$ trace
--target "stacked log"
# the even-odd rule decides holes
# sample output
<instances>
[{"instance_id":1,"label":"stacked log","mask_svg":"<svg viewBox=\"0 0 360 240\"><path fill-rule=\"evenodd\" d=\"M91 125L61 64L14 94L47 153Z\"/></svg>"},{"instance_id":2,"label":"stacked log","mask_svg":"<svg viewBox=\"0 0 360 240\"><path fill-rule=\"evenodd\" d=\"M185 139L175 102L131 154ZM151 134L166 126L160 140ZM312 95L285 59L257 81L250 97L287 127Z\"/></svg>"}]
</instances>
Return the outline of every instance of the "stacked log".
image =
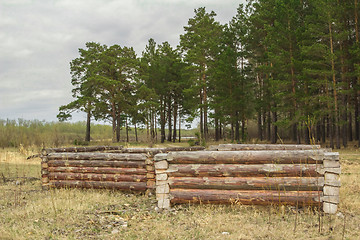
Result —
<instances>
[{"instance_id":1,"label":"stacked log","mask_svg":"<svg viewBox=\"0 0 360 240\"><path fill-rule=\"evenodd\" d=\"M256 150L310 150L319 149L322 147L319 145L304 145L284 144L220 144L218 145L213 145L209 147L210 152L211 151L237 151Z\"/></svg>"},{"instance_id":2,"label":"stacked log","mask_svg":"<svg viewBox=\"0 0 360 240\"><path fill-rule=\"evenodd\" d=\"M153 156L158 153L164 153L172 151L197 151L204 150L204 147L179 147L157 148L123 148L123 146L89 146L87 147L50 148L42 150L42 185L45 190L51 187L55 187L59 188L66 187L89 188L102 188L123 190L140 191L153 190L155 187L155 170Z\"/></svg>"},{"instance_id":3,"label":"stacked log","mask_svg":"<svg viewBox=\"0 0 360 240\"><path fill-rule=\"evenodd\" d=\"M322 206L325 213L335 213L337 208L340 184L339 177L340 172L339 155L317 147L311 150L298 150L300 147L295 148L296 150L280 150L276 147L271 150L259 149L259 145L252 150L229 151L175 152L155 155L156 193L159 208L169 208L171 204L184 203L257 204L263 205L276 204L284 204L298 206Z\"/></svg>"},{"instance_id":4,"label":"stacked log","mask_svg":"<svg viewBox=\"0 0 360 240\"><path fill-rule=\"evenodd\" d=\"M112 153L90 152L84 152L80 151L76 152L49 151L48 155L43 155L42 171L43 185L44 188L54 187L58 188L62 187L93 188L101 188L122 190L135 191L145 191L150 188L154 188L154 178L148 178L149 167L152 165L152 172L154 167L152 161L148 162L148 157L144 154L130 154L124 153L116 154Z\"/></svg>"}]
</instances>

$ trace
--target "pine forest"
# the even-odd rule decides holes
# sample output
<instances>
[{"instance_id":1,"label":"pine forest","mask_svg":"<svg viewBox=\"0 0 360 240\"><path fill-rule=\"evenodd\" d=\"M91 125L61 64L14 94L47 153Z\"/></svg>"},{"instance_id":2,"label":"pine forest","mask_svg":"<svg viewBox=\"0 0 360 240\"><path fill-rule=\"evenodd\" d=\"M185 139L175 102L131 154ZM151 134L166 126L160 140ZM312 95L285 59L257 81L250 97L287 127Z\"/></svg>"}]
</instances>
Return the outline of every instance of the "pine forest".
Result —
<instances>
[{"instance_id":1,"label":"pine forest","mask_svg":"<svg viewBox=\"0 0 360 240\"><path fill-rule=\"evenodd\" d=\"M120 128L144 126L151 141L176 141L181 129L192 122L198 123L199 139L203 142L226 138L236 142L248 141L248 126L250 122L256 126L257 138L261 141L276 143L283 141L309 144L326 142L331 148L346 147L350 141L360 141L359 103L360 99L360 51L358 17L359 13L359 0L251 0L238 7L236 15L226 25L216 21L216 13L203 8L196 9L179 37L178 47L171 46L168 42L157 43L151 38L139 57L131 46L109 45L88 41L83 49L79 49L79 56L70 63L73 101L59 108L58 120L68 120L74 111L86 112L87 118L86 141L90 140L91 120L109 121L112 125L112 142L120 141Z\"/></svg>"}]
</instances>

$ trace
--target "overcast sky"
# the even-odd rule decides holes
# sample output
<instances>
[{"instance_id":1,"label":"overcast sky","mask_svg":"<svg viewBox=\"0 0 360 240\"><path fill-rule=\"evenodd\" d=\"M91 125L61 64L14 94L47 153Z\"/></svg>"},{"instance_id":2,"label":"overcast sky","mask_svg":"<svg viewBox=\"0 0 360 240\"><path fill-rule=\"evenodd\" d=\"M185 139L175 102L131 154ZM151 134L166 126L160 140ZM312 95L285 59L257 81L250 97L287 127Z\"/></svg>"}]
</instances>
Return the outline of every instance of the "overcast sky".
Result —
<instances>
[{"instance_id":1,"label":"overcast sky","mask_svg":"<svg viewBox=\"0 0 360 240\"><path fill-rule=\"evenodd\" d=\"M72 102L71 89L72 89L69 66L70 61L78 57L78 48L85 48L85 43L93 41L110 46L116 44L123 46L133 47L139 56L147 44L149 38L153 38L159 44L167 40L174 48L179 42L179 36L183 33L183 27L187 25L188 19L194 17L194 8L205 7L208 12L213 11L217 14L216 20L225 24L235 15L238 5L245 0L108 0L0 0L0 119L15 119L22 118L30 120L34 119L50 121L56 121L59 106ZM85 114L75 114L72 121L85 121Z\"/></svg>"}]
</instances>

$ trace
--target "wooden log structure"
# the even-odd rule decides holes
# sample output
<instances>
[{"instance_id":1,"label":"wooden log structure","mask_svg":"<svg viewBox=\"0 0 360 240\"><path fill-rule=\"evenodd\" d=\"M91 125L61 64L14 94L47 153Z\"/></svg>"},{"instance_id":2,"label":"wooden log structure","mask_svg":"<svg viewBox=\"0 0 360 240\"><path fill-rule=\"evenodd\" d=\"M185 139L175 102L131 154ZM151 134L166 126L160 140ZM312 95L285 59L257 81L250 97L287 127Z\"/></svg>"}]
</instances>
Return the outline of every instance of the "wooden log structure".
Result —
<instances>
[{"instance_id":1,"label":"wooden log structure","mask_svg":"<svg viewBox=\"0 0 360 240\"><path fill-rule=\"evenodd\" d=\"M97 152L101 150L114 149L106 147L94 147L89 149L84 149L67 148L68 152L64 152L63 149L52 149L43 151L42 160L42 176L44 189L55 188L102 188L127 191L137 191L144 192L149 189L154 189L155 184L154 163L152 159L145 154L141 154ZM84 151L89 150L89 153Z\"/></svg>"},{"instance_id":2,"label":"wooden log structure","mask_svg":"<svg viewBox=\"0 0 360 240\"><path fill-rule=\"evenodd\" d=\"M199 151L204 150L204 147L178 147L156 148L123 148L123 146L90 146L86 147L77 147L53 148L43 149L41 154L42 162L42 176L43 188L46 189L53 187L102 188L137 191L145 191L155 189L155 170L153 156L158 153L165 153L173 151Z\"/></svg>"},{"instance_id":3,"label":"wooden log structure","mask_svg":"<svg viewBox=\"0 0 360 240\"><path fill-rule=\"evenodd\" d=\"M156 195L159 208L170 208L172 204L185 203L256 204L260 205L283 204L297 206L319 206L326 213L332 214L336 212L339 201L340 169L339 154L316 146L306 145L302 146L296 145L255 145L238 146L233 144L224 148L219 148L213 151L188 152L184 151L178 152L161 153L154 156L156 177Z\"/></svg>"}]
</instances>

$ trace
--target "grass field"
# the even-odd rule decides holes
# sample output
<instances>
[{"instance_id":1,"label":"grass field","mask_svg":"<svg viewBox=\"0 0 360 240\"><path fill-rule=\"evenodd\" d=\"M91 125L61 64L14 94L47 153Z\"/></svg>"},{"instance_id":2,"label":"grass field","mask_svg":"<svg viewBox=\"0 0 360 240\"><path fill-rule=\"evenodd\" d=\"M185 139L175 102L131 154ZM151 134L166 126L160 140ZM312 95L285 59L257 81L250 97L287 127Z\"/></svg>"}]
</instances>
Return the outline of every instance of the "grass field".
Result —
<instances>
[{"instance_id":1,"label":"grass field","mask_svg":"<svg viewBox=\"0 0 360 240\"><path fill-rule=\"evenodd\" d=\"M41 191L40 172L40 159L26 160L26 157L37 152L21 148L0 150L0 239L360 239L360 150L341 150L340 155L342 167L341 181L342 185L340 194L341 202L337 216L323 215L315 209L304 209L297 211L293 208L285 206L264 207L235 205L228 206L212 205L176 205L171 211L159 212L155 209L156 201L154 196L150 196L103 190L87 190L65 189L46 191Z\"/></svg>"}]
</instances>

